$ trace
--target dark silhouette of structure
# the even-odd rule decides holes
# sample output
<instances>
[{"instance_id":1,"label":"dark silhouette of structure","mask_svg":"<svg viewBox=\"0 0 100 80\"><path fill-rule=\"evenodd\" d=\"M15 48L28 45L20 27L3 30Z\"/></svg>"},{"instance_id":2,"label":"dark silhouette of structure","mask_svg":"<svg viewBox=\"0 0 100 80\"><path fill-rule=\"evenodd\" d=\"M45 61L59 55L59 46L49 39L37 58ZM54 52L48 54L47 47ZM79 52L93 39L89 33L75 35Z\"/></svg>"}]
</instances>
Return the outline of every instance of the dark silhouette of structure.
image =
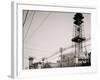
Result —
<instances>
[{"instance_id":1,"label":"dark silhouette of structure","mask_svg":"<svg viewBox=\"0 0 100 80\"><path fill-rule=\"evenodd\" d=\"M82 25L84 17L83 17L82 13L76 13L73 19L74 19L74 28L73 26L74 32L74 37L72 38L72 42L74 42L75 46L75 64L78 65L79 61L80 55L83 51L82 47L83 48L82 42L85 41L85 37L82 36Z\"/></svg>"}]
</instances>

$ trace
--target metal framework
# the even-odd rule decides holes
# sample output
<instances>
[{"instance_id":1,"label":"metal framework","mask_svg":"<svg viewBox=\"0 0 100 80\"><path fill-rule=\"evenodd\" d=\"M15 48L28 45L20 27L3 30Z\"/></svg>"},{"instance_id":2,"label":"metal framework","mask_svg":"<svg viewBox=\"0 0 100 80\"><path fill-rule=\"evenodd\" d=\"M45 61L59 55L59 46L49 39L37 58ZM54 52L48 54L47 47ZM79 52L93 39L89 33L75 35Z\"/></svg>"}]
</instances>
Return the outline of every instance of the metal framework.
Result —
<instances>
[{"instance_id":1,"label":"metal framework","mask_svg":"<svg viewBox=\"0 0 100 80\"><path fill-rule=\"evenodd\" d=\"M75 57L74 55L75 59L75 64L78 65L79 64L79 60L80 56L83 52L83 41L87 40L86 39L82 34L83 29L82 31L83 27L82 29L83 25L82 27L84 17L83 17L82 13L77 13L75 14L73 20L74 18L74 26L73 27L74 31L73 29L74 33L74 37L72 38L72 42L74 42L75 46Z\"/></svg>"}]
</instances>

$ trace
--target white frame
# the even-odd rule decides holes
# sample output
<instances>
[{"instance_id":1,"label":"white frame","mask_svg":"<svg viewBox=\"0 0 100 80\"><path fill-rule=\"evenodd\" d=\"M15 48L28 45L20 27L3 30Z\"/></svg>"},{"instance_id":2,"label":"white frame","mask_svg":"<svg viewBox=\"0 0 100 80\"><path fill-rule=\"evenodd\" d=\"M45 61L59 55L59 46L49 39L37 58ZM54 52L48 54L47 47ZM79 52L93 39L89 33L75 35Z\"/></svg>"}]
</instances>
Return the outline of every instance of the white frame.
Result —
<instances>
[{"instance_id":1,"label":"white frame","mask_svg":"<svg viewBox=\"0 0 100 80\"><path fill-rule=\"evenodd\" d=\"M64 75L76 73L84 73L88 72L88 73L92 72L96 72L97 70L97 66L96 66L97 61L96 57L96 53L95 49L93 49L95 45L95 40L93 35L94 35L96 31L95 32L96 20L96 8L79 7L65 6L49 5L31 4L33 3L24 3L12 2L12 52L11 56L12 60L11 71L11 75L13 78L22 77L42 77L49 76ZM81 67L65 68L50 69L34 70L22 70L22 42L23 44L22 39L22 26L21 28L22 24L22 11L23 9L36 10L53 11L71 12L78 12L87 13L91 13L91 21L92 35L91 33L92 37L92 53L93 53L91 57L92 62L91 67Z\"/></svg>"}]
</instances>

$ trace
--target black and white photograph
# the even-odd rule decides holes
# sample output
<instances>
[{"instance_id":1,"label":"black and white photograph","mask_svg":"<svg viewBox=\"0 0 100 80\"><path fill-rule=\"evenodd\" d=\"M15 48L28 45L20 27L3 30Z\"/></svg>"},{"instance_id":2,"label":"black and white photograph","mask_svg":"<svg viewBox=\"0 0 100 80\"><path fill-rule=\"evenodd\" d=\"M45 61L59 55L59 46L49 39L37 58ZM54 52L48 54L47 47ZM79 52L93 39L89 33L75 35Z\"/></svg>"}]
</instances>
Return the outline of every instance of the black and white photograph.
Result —
<instances>
[{"instance_id":1,"label":"black and white photograph","mask_svg":"<svg viewBox=\"0 0 100 80\"><path fill-rule=\"evenodd\" d=\"M23 54L22 52L23 58L23 69L38 69L61 68L78 67L82 67L91 66L91 54L92 56L91 49L91 13L74 12L70 12L52 11L34 10L23 10L22 13L22 22L23 32L22 30L23 36Z\"/></svg>"}]
</instances>

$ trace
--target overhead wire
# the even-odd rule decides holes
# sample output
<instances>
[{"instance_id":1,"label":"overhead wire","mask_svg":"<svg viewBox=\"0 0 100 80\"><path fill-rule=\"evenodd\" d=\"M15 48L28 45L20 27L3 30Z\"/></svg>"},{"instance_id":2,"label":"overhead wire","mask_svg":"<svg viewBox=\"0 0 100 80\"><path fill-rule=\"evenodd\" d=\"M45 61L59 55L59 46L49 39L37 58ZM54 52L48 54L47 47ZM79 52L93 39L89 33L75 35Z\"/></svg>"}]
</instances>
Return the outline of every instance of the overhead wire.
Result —
<instances>
[{"instance_id":1,"label":"overhead wire","mask_svg":"<svg viewBox=\"0 0 100 80\"><path fill-rule=\"evenodd\" d=\"M42 50L42 49L30 48L23 48L26 50L31 50L31 51L35 50L45 52L51 52L53 51Z\"/></svg>"},{"instance_id":2,"label":"overhead wire","mask_svg":"<svg viewBox=\"0 0 100 80\"><path fill-rule=\"evenodd\" d=\"M46 17L41 21L39 25L32 33L30 38L32 38L32 37L40 28L47 19L51 14L51 13L52 12L48 13Z\"/></svg>"},{"instance_id":3,"label":"overhead wire","mask_svg":"<svg viewBox=\"0 0 100 80\"><path fill-rule=\"evenodd\" d=\"M36 13L35 10L32 16L32 19L31 20L28 28L25 36L24 39L25 40L27 36L31 26L33 19Z\"/></svg>"},{"instance_id":4,"label":"overhead wire","mask_svg":"<svg viewBox=\"0 0 100 80\"><path fill-rule=\"evenodd\" d=\"M26 21L29 11L30 10L27 10L24 21L23 22L23 28L24 26Z\"/></svg>"},{"instance_id":5,"label":"overhead wire","mask_svg":"<svg viewBox=\"0 0 100 80\"><path fill-rule=\"evenodd\" d=\"M76 45L71 45L71 46L64 48L63 47L63 51L67 50L74 47ZM59 51L56 52L51 55L52 56L47 57L47 59L52 57L58 54L59 53L61 52ZM85 47L91 45L89 44L87 45L83 46ZM89 38L88 40L90 40Z\"/></svg>"},{"instance_id":6,"label":"overhead wire","mask_svg":"<svg viewBox=\"0 0 100 80\"><path fill-rule=\"evenodd\" d=\"M36 32L47 19L49 16L50 14L51 16L51 12L49 13L48 14L39 25L32 34L35 33L36 33ZM24 41L26 37L30 28L33 18L35 14L35 11L34 13L31 20L30 24L25 37L24 39Z\"/></svg>"},{"instance_id":7,"label":"overhead wire","mask_svg":"<svg viewBox=\"0 0 100 80\"><path fill-rule=\"evenodd\" d=\"M60 51L58 51L54 53L48 57L46 58L48 59L60 53ZM74 47L76 45L71 45L71 46L64 48L63 47L63 51L67 50ZM83 46L85 47L91 45L89 44L87 45Z\"/></svg>"}]
</instances>

